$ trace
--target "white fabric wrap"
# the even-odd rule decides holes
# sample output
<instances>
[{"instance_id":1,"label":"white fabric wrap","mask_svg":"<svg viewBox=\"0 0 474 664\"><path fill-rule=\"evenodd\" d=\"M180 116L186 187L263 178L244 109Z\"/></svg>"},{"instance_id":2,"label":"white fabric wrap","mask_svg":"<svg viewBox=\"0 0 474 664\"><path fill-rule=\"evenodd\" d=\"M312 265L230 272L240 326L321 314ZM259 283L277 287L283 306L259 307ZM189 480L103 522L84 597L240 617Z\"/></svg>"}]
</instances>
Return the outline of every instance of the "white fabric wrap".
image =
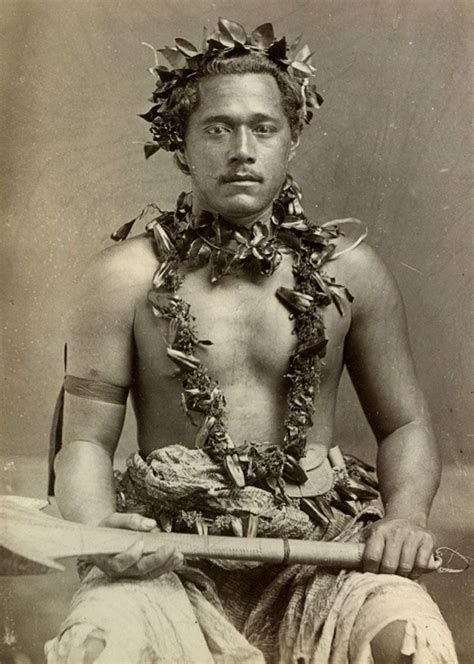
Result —
<instances>
[{"instance_id":1,"label":"white fabric wrap","mask_svg":"<svg viewBox=\"0 0 474 664\"><path fill-rule=\"evenodd\" d=\"M70 613L63 625L59 636L45 645L46 664L82 664L85 642L88 636L96 635L103 639L105 647L95 660L96 664L219 664L265 664L264 656L239 633L227 618L210 586L206 589L192 583L182 581L176 573L169 573L155 579L110 581L95 567L88 575L74 597ZM336 598L324 625L319 644L311 655L294 650L290 664L303 661L309 664L373 664L370 642L381 629L393 621L404 621L406 625L402 654L412 656L412 664L456 664L457 660L451 634L434 602L419 584L398 576L350 572L339 575Z\"/></svg>"},{"instance_id":2,"label":"white fabric wrap","mask_svg":"<svg viewBox=\"0 0 474 664\"><path fill-rule=\"evenodd\" d=\"M437 606L421 585L401 576L352 572L345 577L332 608L325 623L320 641L311 664L373 664L370 642L384 627L395 621L406 621L405 634L401 654L412 657L412 664L454 664L458 662L451 634Z\"/></svg>"}]
</instances>

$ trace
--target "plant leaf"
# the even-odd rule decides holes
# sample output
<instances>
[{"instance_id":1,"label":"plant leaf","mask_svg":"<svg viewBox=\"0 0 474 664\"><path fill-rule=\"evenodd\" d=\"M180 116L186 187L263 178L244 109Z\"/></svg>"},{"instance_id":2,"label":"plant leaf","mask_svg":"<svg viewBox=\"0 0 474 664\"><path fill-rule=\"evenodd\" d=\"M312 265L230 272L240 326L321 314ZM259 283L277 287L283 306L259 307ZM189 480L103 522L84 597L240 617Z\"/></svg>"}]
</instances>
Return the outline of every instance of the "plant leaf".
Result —
<instances>
[{"instance_id":1,"label":"plant leaf","mask_svg":"<svg viewBox=\"0 0 474 664\"><path fill-rule=\"evenodd\" d=\"M268 50L269 56L273 59L277 59L284 60L286 56L286 38L284 37L279 40L273 43Z\"/></svg>"},{"instance_id":2,"label":"plant leaf","mask_svg":"<svg viewBox=\"0 0 474 664\"><path fill-rule=\"evenodd\" d=\"M274 32L273 27L271 23L264 23L256 28L251 35L251 43L255 45L266 49L270 47L275 40Z\"/></svg>"},{"instance_id":3,"label":"plant leaf","mask_svg":"<svg viewBox=\"0 0 474 664\"><path fill-rule=\"evenodd\" d=\"M247 37L246 32L242 25L236 22L232 21L222 18L220 18L218 22L219 27L224 26L235 42L243 45L246 43Z\"/></svg>"},{"instance_id":4,"label":"plant leaf","mask_svg":"<svg viewBox=\"0 0 474 664\"><path fill-rule=\"evenodd\" d=\"M199 52L197 48L187 40L180 38L176 38L175 43L177 48L181 53L187 57L192 57L198 54Z\"/></svg>"},{"instance_id":5,"label":"plant leaf","mask_svg":"<svg viewBox=\"0 0 474 664\"><path fill-rule=\"evenodd\" d=\"M156 113L160 108L161 104L158 104L149 109L149 111L143 114L139 114L139 116L143 119L148 122L152 122L154 120Z\"/></svg>"},{"instance_id":6,"label":"plant leaf","mask_svg":"<svg viewBox=\"0 0 474 664\"><path fill-rule=\"evenodd\" d=\"M173 247L170 239L167 233L160 223L156 222L153 226L153 232L158 256L161 260L170 253Z\"/></svg>"},{"instance_id":7,"label":"plant leaf","mask_svg":"<svg viewBox=\"0 0 474 664\"><path fill-rule=\"evenodd\" d=\"M301 39L303 33L300 33L294 40L289 48L289 52L291 53L295 53ZM294 58L292 59L296 59L298 58Z\"/></svg>"},{"instance_id":8,"label":"plant leaf","mask_svg":"<svg viewBox=\"0 0 474 664\"><path fill-rule=\"evenodd\" d=\"M167 355L175 364L181 368L190 369L196 369L200 364L200 360L192 355L188 355L183 352L176 349L171 348L167 348Z\"/></svg>"},{"instance_id":9,"label":"plant leaf","mask_svg":"<svg viewBox=\"0 0 474 664\"><path fill-rule=\"evenodd\" d=\"M217 38L220 43L226 47L233 48L235 43L233 38L231 34L226 27L219 18L218 23L218 36Z\"/></svg>"},{"instance_id":10,"label":"plant leaf","mask_svg":"<svg viewBox=\"0 0 474 664\"><path fill-rule=\"evenodd\" d=\"M208 260L211 253L210 247L204 242L198 238L192 242L189 252L188 257L188 263L190 267L194 268L200 267L206 264Z\"/></svg>"},{"instance_id":11,"label":"plant leaf","mask_svg":"<svg viewBox=\"0 0 474 664\"><path fill-rule=\"evenodd\" d=\"M136 221L136 218L124 224L116 231L111 234L111 239L115 241L124 241L127 237L132 229L133 226Z\"/></svg>"},{"instance_id":12,"label":"plant leaf","mask_svg":"<svg viewBox=\"0 0 474 664\"><path fill-rule=\"evenodd\" d=\"M155 290L149 290L147 297L151 304L155 307L162 313L166 311L169 307L171 302L171 298L169 294L165 293L160 293Z\"/></svg>"},{"instance_id":13,"label":"plant leaf","mask_svg":"<svg viewBox=\"0 0 474 664\"><path fill-rule=\"evenodd\" d=\"M292 61L291 65L292 69L295 70L296 75L297 74L303 74L306 76L313 76L314 74L314 68L313 68L309 65L303 62Z\"/></svg>"},{"instance_id":14,"label":"plant leaf","mask_svg":"<svg viewBox=\"0 0 474 664\"><path fill-rule=\"evenodd\" d=\"M295 56L294 59L295 61L304 62L309 58L310 58L312 54L310 50L308 45L306 43L301 49Z\"/></svg>"},{"instance_id":15,"label":"plant leaf","mask_svg":"<svg viewBox=\"0 0 474 664\"><path fill-rule=\"evenodd\" d=\"M146 160L150 157L160 149L160 147L158 144L149 142L144 145L144 151Z\"/></svg>"},{"instance_id":16,"label":"plant leaf","mask_svg":"<svg viewBox=\"0 0 474 664\"><path fill-rule=\"evenodd\" d=\"M173 69L177 69L182 68L186 66L186 60L183 54L175 48L165 47L161 49L157 49L166 59L170 64Z\"/></svg>"}]
</instances>

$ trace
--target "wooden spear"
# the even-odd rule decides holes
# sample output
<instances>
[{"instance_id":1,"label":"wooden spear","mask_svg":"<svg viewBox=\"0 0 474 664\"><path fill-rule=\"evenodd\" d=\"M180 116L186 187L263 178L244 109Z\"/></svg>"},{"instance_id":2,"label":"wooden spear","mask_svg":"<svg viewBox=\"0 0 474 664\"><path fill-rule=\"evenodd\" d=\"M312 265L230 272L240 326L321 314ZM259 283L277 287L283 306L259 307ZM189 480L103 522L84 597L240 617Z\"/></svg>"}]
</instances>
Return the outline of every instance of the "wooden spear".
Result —
<instances>
[{"instance_id":1,"label":"wooden spear","mask_svg":"<svg viewBox=\"0 0 474 664\"><path fill-rule=\"evenodd\" d=\"M171 544L187 558L236 560L280 564L305 564L339 568L356 569L360 567L364 547L362 543L342 542L323 542L288 539L258 538L245 538L157 532L145 532L103 527L89 526L56 518L34 509L35 503L28 499L0 496L0 575L33 574L65 570L57 559L119 553L138 540L143 540L145 553L154 552L160 545ZM429 570L437 569L442 562L432 558Z\"/></svg>"}]
</instances>

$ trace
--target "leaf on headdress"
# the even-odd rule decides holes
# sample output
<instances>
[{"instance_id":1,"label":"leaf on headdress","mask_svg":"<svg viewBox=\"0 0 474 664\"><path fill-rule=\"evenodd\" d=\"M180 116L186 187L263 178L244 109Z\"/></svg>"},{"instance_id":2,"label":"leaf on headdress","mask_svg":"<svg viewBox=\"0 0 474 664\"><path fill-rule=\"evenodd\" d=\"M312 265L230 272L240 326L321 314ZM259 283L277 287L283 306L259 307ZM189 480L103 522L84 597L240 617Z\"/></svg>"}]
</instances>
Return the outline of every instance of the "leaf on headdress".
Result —
<instances>
[{"instance_id":1,"label":"leaf on headdress","mask_svg":"<svg viewBox=\"0 0 474 664\"><path fill-rule=\"evenodd\" d=\"M295 53L301 39L303 33L300 33L295 39L290 46L289 49L288 49L291 54L294 54ZM298 58L294 58L292 59L296 59Z\"/></svg>"},{"instance_id":2,"label":"leaf on headdress","mask_svg":"<svg viewBox=\"0 0 474 664\"><path fill-rule=\"evenodd\" d=\"M296 75L304 74L307 78L309 76L313 76L315 71L314 68L306 63L297 61L293 61L291 64L292 69L294 70Z\"/></svg>"},{"instance_id":3,"label":"leaf on headdress","mask_svg":"<svg viewBox=\"0 0 474 664\"><path fill-rule=\"evenodd\" d=\"M262 48L266 49L270 47L275 40L274 32L273 27L271 23L266 23L257 27L252 33L250 37L251 43Z\"/></svg>"},{"instance_id":4,"label":"leaf on headdress","mask_svg":"<svg viewBox=\"0 0 474 664\"><path fill-rule=\"evenodd\" d=\"M175 79L175 72L170 70L166 67L164 65L160 65L156 70L157 73L162 83L166 83Z\"/></svg>"},{"instance_id":5,"label":"leaf on headdress","mask_svg":"<svg viewBox=\"0 0 474 664\"><path fill-rule=\"evenodd\" d=\"M224 50L226 47L220 40L210 37L207 41L210 50L216 50L216 49L220 50Z\"/></svg>"},{"instance_id":6,"label":"leaf on headdress","mask_svg":"<svg viewBox=\"0 0 474 664\"><path fill-rule=\"evenodd\" d=\"M199 53L194 56L187 59L187 66L190 70L194 71L198 70L202 63L203 59L203 55Z\"/></svg>"},{"instance_id":7,"label":"leaf on headdress","mask_svg":"<svg viewBox=\"0 0 474 664\"><path fill-rule=\"evenodd\" d=\"M323 102L323 98L317 93L315 86L307 86L306 91L306 100L307 106L314 108L319 108Z\"/></svg>"},{"instance_id":8,"label":"leaf on headdress","mask_svg":"<svg viewBox=\"0 0 474 664\"><path fill-rule=\"evenodd\" d=\"M152 122L154 120L156 113L159 109L161 105L154 105L148 112L143 114L139 114L139 116L143 119L148 122Z\"/></svg>"},{"instance_id":9,"label":"leaf on headdress","mask_svg":"<svg viewBox=\"0 0 474 664\"><path fill-rule=\"evenodd\" d=\"M216 29L211 36L211 39L215 40L225 47L229 48L233 48L235 43L232 36L225 26L222 24L220 18Z\"/></svg>"},{"instance_id":10,"label":"leaf on headdress","mask_svg":"<svg viewBox=\"0 0 474 664\"><path fill-rule=\"evenodd\" d=\"M202 40L201 51L204 52L207 50L208 34L208 30L207 26L204 26L203 29L203 35Z\"/></svg>"},{"instance_id":11,"label":"leaf on headdress","mask_svg":"<svg viewBox=\"0 0 474 664\"><path fill-rule=\"evenodd\" d=\"M151 143L149 142L144 145L144 151L146 160L150 157L160 149L160 146L155 143Z\"/></svg>"},{"instance_id":12,"label":"leaf on headdress","mask_svg":"<svg viewBox=\"0 0 474 664\"><path fill-rule=\"evenodd\" d=\"M180 38L176 38L175 43L177 48L184 56L188 57L192 57L198 54L198 49L192 44L188 41L184 39Z\"/></svg>"},{"instance_id":13,"label":"leaf on headdress","mask_svg":"<svg viewBox=\"0 0 474 664\"><path fill-rule=\"evenodd\" d=\"M312 54L310 50L308 45L306 43L300 50L296 55L295 54L294 60L300 62L305 62L310 58Z\"/></svg>"},{"instance_id":14,"label":"leaf on headdress","mask_svg":"<svg viewBox=\"0 0 474 664\"><path fill-rule=\"evenodd\" d=\"M166 59L170 64L173 69L177 69L182 68L186 66L186 61L184 56L181 52L174 48L166 47L161 49L157 49Z\"/></svg>"},{"instance_id":15,"label":"leaf on headdress","mask_svg":"<svg viewBox=\"0 0 474 664\"><path fill-rule=\"evenodd\" d=\"M286 38L282 37L281 39L273 43L268 50L268 54L270 58L275 59L284 60L286 57Z\"/></svg>"},{"instance_id":16,"label":"leaf on headdress","mask_svg":"<svg viewBox=\"0 0 474 664\"><path fill-rule=\"evenodd\" d=\"M246 32L242 25L236 22L225 19L221 17L218 22L219 27L224 26L234 41L240 44L245 45L247 37Z\"/></svg>"}]
</instances>

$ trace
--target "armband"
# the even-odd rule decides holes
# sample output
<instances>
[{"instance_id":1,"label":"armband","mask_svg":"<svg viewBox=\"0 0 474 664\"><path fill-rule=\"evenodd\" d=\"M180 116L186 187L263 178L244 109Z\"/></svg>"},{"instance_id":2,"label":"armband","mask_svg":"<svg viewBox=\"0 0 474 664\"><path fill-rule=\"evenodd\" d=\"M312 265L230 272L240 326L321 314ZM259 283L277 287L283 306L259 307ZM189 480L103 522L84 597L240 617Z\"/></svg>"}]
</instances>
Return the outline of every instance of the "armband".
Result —
<instances>
[{"instance_id":1,"label":"armband","mask_svg":"<svg viewBox=\"0 0 474 664\"><path fill-rule=\"evenodd\" d=\"M125 405L129 391L129 387L119 386L109 383L81 378L70 375L66 375L64 381L64 389L66 393L71 394L78 397L120 405Z\"/></svg>"}]
</instances>

